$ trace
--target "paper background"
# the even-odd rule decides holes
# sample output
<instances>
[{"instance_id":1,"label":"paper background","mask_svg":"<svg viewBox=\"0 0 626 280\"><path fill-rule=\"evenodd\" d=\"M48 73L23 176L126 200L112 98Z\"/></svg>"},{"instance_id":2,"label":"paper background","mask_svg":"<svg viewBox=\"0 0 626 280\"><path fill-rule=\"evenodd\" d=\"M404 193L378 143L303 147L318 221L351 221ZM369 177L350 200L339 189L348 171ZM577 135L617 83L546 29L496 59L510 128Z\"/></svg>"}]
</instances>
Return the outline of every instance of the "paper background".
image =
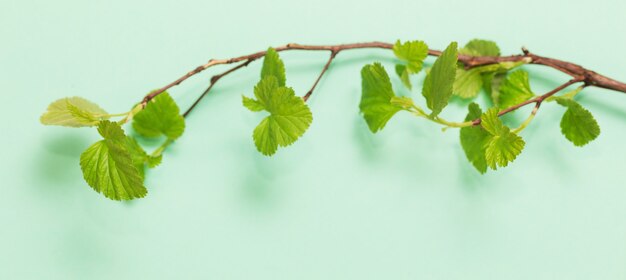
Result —
<instances>
[{"instance_id":1,"label":"paper background","mask_svg":"<svg viewBox=\"0 0 626 280\"><path fill-rule=\"evenodd\" d=\"M390 50L364 50L341 53L309 101L315 121L302 139L269 159L257 153L250 134L262 117L241 107L241 94L250 95L259 73L260 62L223 79L187 120L187 133L166 152L163 164L147 174L148 197L127 203L113 202L91 190L83 180L78 161L81 152L98 139L95 130L40 126L38 119L49 103L64 96L82 96L100 104L110 112L125 112L147 92L170 82L210 58L228 58L291 42L319 44L420 39L441 50L453 39L462 44L475 37L496 40L505 54L519 53L522 45L541 55L572 61L617 79L626 80L626 38L623 34L626 5L623 1L344 1L110 1L4 1L0 10L1 159L0 164L0 279L626 279L626 193L625 174L626 94L597 89L584 89L579 101L594 114L603 131L598 139L582 149L575 147L560 134L559 121L564 109L551 103L543 107L530 127L522 133L528 144L520 157L507 168L480 176L466 160L454 129L441 134L440 127L403 113L397 115L380 134L372 135L359 115L360 67L375 60L383 62L391 74L394 61ZM326 53L290 52L281 54L287 66L287 82L301 95L307 91L326 60ZM173 96L185 109L205 86L215 68L171 90ZM530 67L534 90L541 93L564 82L567 76L541 66ZM466 105L455 102L442 114L451 119L462 119ZM402 89L397 77L392 78L396 89ZM516 118L524 118L528 111L521 111ZM419 99L419 89L410 94Z\"/></svg>"}]
</instances>

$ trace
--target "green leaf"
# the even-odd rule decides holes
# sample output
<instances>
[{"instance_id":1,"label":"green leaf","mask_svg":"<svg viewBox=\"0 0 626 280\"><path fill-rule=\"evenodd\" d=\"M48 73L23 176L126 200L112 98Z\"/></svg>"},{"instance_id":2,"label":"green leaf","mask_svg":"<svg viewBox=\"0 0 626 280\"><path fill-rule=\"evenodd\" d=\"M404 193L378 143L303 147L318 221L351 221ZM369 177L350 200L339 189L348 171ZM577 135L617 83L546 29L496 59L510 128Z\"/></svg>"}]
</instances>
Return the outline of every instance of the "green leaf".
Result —
<instances>
[{"instance_id":1,"label":"green leaf","mask_svg":"<svg viewBox=\"0 0 626 280\"><path fill-rule=\"evenodd\" d=\"M259 81L254 88L254 94L257 99L249 99L256 103L260 106L262 106L264 110L267 108L266 101L271 99L273 94L275 90L279 88L278 79L274 76L267 76Z\"/></svg>"},{"instance_id":2,"label":"green leaf","mask_svg":"<svg viewBox=\"0 0 626 280\"><path fill-rule=\"evenodd\" d=\"M453 86L454 90L454 94L462 98L472 98L476 96L479 92L483 84L483 79L481 75L481 68L475 68L468 70L466 70L461 67L458 67L456 73L456 78Z\"/></svg>"},{"instance_id":3,"label":"green leaf","mask_svg":"<svg viewBox=\"0 0 626 280\"><path fill-rule=\"evenodd\" d=\"M308 128L312 121L312 115L310 110L301 98L295 95L293 89L281 86L279 86L278 79L272 75L264 77L255 87L254 92L256 99L244 98L244 105L250 109L246 103L251 104L255 104L253 108L260 108L270 113L270 115L262 120L260 124L256 127L253 133L253 138L257 148L262 154L270 156L274 154L279 146L284 148L296 141Z\"/></svg>"},{"instance_id":4,"label":"green leaf","mask_svg":"<svg viewBox=\"0 0 626 280\"><path fill-rule=\"evenodd\" d=\"M273 76L277 78L278 84L280 86L285 86L286 82L286 77L284 63L280 58L276 50L270 47L267 51L266 55L265 55L261 72L261 80L269 76Z\"/></svg>"},{"instance_id":5,"label":"green leaf","mask_svg":"<svg viewBox=\"0 0 626 280\"><path fill-rule=\"evenodd\" d=\"M295 95L293 89L285 87L274 88L271 94L267 95L263 94L268 99L260 101L266 105L265 110L271 114L262 120L260 124L256 127L253 133L253 138L257 148L262 154L269 156L274 154L279 146L284 147L288 146L294 142L305 133L312 121L312 113L308 107L301 98Z\"/></svg>"},{"instance_id":6,"label":"green leaf","mask_svg":"<svg viewBox=\"0 0 626 280\"><path fill-rule=\"evenodd\" d=\"M500 107L499 102L500 86L506 77L506 73L491 72L482 74L483 80L483 86L485 90L488 94L492 101L496 106Z\"/></svg>"},{"instance_id":7,"label":"green leaf","mask_svg":"<svg viewBox=\"0 0 626 280\"><path fill-rule=\"evenodd\" d=\"M161 164L162 160L162 153L161 155L155 156L148 156L146 163L148 167L153 168Z\"/></svg>"},{"instance_id":8,"label":"green leaf","mask_svg":"<svg viewBox=\"0 0 626 280\"><path fill-rule=\"evenodd\" d=\"M480 173L483 174L487 171L487 164L485 154L486 142L490 136L490 134L480 126L461 127L460 134L460 141L467 158ZM465 121L471 121L480 118L482 114L482 110L480 109L479 105L475 103L471 103L468 108L469 110L468 114L465 119Z\"/></svg>"},{"instance_id":9,"label":"green leaf","mask_svg":"<svg viewBox=\"0 0 626 280\"><path fill-rule=\"evenodd\" d=\"M175 102L167 92L163 92L150 101L145 108L134 116L133 121L133 128L141 135L147 137L157 137L164 135L168 138L174 140L181 136L185 128L185 124L183 116L180 115L179 108Z\"/></svg>"},{"instance_id":10,"label":"green leaf","mask_svg":"<svg viewBox=\"0 0 626 280\"><path fill-rule=\"evenodd\" d=\"M563 98L559 98L555 100L561 105L567 107L567 109L562 118L560 125L562 134L576 146L580 147L585 145L598 137L600 133L600 128L597 122L591 113L574 100Z\"/></svg>"},{"instance_id":11,"label":"green leaf","mask_svg":"<svg viewBox=\"0 0 626 280\"><path fill-rule=\"evenodd\" d=\"M162 155L155 157L148 155L142 147L138 143L135 138L131 136L127 136L127 141L126 145L131 157L133 163L139 172L142 178L144 178L144 172L146 163L151 169L159 165L162 159Z\"/></svg>"},{"instance_id":12,"label":"green leaf","mask_svg":"<svg viewBox=\"0 0 626 280\"><path fill-rule=\"evenodd\" d=\"M456 73L457 53L457 46L456 42L452 42L443 52L440 57L436 60L426 78L423 85L422 94L426 99L428 108L432 110L431 116L433 117L438 115L447 105L453 91L453 85Z\"/></svg>"},{"instance_id":13,"label":"green leaf","mask_svg":"<svg viewBox=\"0 0 626 280\"><path fill-rule=\"evenodd\" d=\"M256 112L264 110L264 105L254 99L246 97L247 96L242 96L242 99L243 105L251 111Z\"/></svg>"},{"instance_id":14,"label":"green leaf","mask_svg":"<svg viewBox=\"0 0 626 280\"><path fill-rule=\"evenodd\" d=\"M407 70L405 65L398 64L397 63L395 67L396 73L400 78L403 84L410 90L412 89L412 84L410 80L410 76Z\"/></svg>"},{"instance_id":15,"label":"green leaf","mask_svg":"<svg viewBox=\"0 0 626 280\"><path fill-rule=\"evenodd\" d=\"M482 114L481 119L481 126L488 132L493 135L500 135L505 133L508 131L508 127L503 124L498 115L499 111L497 108L491 108L486 112Z\"/></svg>"},{"instance_id":16,"label":"green leaf","mask_svg":"<svg viewBox=\"0 0 626 280\"><path fill-rule=\"evenodd\" d=\"M481 115L481 125L490 135L485 141L485 157L487 165L492 169L496 170L498 166L503 167L507 166L509 162L512 162L521 152L525 145L524 140L516 134L510 131L510 129L502 123L498 116L499 108L492 108Z\"/></svg>"},{"instance_id":17,"label":"green leaf","mask_svg":"<svg viewBox=\"0 0 626 280\"><path fill-rule=\"evenodd\" d=\"M133 163L140 175L143 180L144 177L144 165L147 160L148 156L144 149L139 145L135 138L131 136L126 136L127 140L126 145L127 148Z\"/></svg>"},{"instance_id":18,"label":"green leaf","mask_svg":"<svg viewBox=\"0 0 626 280\"><path fill-rule=\"evenodd\" d=\"M422 41L409 41L402 43L398 40L393 47L393 51L397 58L407 63L405 71L409 74L415 74L419 72L422 68L424 59L428 56L428 46Z\"/></svg>"},{"instance_id":19,"label":"green leaf","mask_svg":"<svg viewBox=\"0 0 626 280\"><path fill-rule=\"evenodd\" d=\"M80 158L80 163L84 178L89 185L96 191L113 200L128 200L145 196L147 191L143 184L143 179L141 174L134 163L128 148L128 140L119 124L105 120L100 122L98 130L104 140L98 141L83 152Z\"/></svg>"},{"instance_id":20,"label":"green leaf","mask_svg":"<svg viewBox=\"0 0 626 280\"><path fill-rule=\"evenodd\" d=\"M72 127L78 127L93 126L97 125L100 120L106 119L109 117L107 112L94 103L80 97L71 97L60 99L50 104L46 111L40 118L41 123L47 125L56 125Z\"/></svg>"},{"instance_id":21,"label":"green leaf","mask_svg":"<svg viewBox=\"0 0 626 280\"><path fill-rule=\"evenodd\" d=\"M528 72L521 70L517 70L508 75L506 79L502 83L499 88L499 106L502 108L507 108L509 107L525 101L535 96L530 87L528 76Z\"/></svg>"},{"instance_id":22,"label":"green leaf","mask_svg":"<svg viewBox=\"0 0 626 280\"><path fill-rule=\"evenodd\" d=\"M502 73L505 73L512 68L518 66L517 64L513 64L506 62L502 62L497 64L493 64L476 67L466 70L461 64L457 69L456 77L454 85L454 94L462 98L475 98L479 92L481 87L484 87L486 92L491 95L498 94L497 90L501 79ZM495 88L492 84L495 81L497 84Z\"/></svg>"},{"instance_id":23,"label":"green leaf","mask_svg":"<svg viewBox=\"0 0 626 280\"><path fill-rule=\"evenodd\" d=\"M359 106L360 110L363 114L370 130L374 133L382 129L393 115L402 109L400 106L391 104L391 99L395 97L389 77L383 66L379 63L375 63L364 66L361 71L362 83L362 94Z\"/></svg>"},{"instance_id":24,"label":"green leaf","mask_svg":"<svg viewBox=\"0 0 626 280\"><path fill-rule=\"evenodd\" d=\"M474 39L469 42L462 48L458 52L461 54L473 56L500 56L500 50L496 43L492 41L478 39Z\"/></svg>"},{"instance_id":25,"label":"green leaf","mask_svg":"<svg viewBox=\"0 0 626 280\"><path fill-rule=\"evenodd\" d=\"M524 148L525 144L524 140L519 136L511 132L500 135L495 135L489 138L486 145L485 156L487 163L491 169L496 170L497 166L506 167L508 163L514 161Z\"/></svg>"}]
</instances>

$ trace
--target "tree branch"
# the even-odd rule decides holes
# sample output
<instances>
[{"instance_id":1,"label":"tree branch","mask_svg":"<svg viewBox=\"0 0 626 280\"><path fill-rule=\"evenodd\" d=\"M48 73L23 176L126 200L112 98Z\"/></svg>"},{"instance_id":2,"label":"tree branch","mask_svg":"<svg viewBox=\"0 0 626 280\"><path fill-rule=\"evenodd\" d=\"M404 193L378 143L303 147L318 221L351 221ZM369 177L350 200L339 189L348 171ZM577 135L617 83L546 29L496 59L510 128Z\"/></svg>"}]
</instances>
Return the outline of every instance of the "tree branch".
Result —
<instances>
[{"instance_id":1,"label":"tree branch","mask_svg":"<svg viewBox=\"0 0 626 280\"><path fill-rule=\"evenodd\" d=\"M576 64L560 60L545 57L534 54L523 48L523 54L519 55L488 57L477 57L459 54L458 61L464 64L466 69L504 62L525 62L531 64L543 65L560 71L573 77L570 81L543 95L529 100L501 111L499 115L503 115L531 103L540 104L543 100L570 85L579 82L584 82L585 86L593 86L626 93L626 84L602 75ZM145 96L141 103L144 107L152 99L168 89L174 87L189 78L209 68L217 65L230 64L246 61L245 62L223 73L212 77L210 85L203 93L183 115L186 116L210 90L219 79L235 71L264 56L267 51L260 51L255 53L227 59L211 59L206 63L197 67L176 80ZM366 42L362 43L331 45L305 45L293 43L275 48L277 52L292 50L321 51L331 51L331 56L310 90L302 97L306 102L322 77L328 69L332 61L339 52L344 50L377 48L384 49L393 49L393 44L381 42ZM428 56L441 56L441 50L428 50ZM480 124L480 120L475 120L474 125Z\"/></svg>"}]
</instances>

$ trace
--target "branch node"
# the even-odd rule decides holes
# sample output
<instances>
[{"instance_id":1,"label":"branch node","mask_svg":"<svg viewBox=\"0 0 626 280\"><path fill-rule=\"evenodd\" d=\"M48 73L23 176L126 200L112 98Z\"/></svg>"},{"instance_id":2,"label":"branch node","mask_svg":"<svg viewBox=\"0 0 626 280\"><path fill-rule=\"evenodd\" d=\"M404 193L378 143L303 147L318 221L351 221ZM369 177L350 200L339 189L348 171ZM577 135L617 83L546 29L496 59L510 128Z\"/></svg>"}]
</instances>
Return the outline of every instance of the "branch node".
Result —
<instances>
[{"instance_id":1,"label":"branch node","mask_svg":"<svg viewBox=\"0 0 626 280\"><path fill-rule=\"evenodd\" d=\"M529 55L530 51L524 46L522 46L522 51L524 55Z\"/></svg>"},{"instance_id":2,"label":"branch node","mask_svg":"<svg viewBox=\"0 0 626 280\"><path fill-rule=\"evenodd\" d=\"M309 90L302 98L304 102L307 102L309 98L312 94L312 90Z\"/></svg>"}]
</instances>

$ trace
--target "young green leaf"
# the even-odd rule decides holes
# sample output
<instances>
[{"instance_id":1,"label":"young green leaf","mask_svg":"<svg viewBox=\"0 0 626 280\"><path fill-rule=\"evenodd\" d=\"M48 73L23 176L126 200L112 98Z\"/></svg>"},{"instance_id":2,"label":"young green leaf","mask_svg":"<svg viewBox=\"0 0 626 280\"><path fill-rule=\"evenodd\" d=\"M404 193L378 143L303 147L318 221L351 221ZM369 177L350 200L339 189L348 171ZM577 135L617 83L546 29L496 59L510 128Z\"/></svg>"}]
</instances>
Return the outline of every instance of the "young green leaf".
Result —
<instances>
[{"instance_id":1,"label":"young green leaf","mask_svg":"<svg viewBox=\"0 0 626 280\"><path fill-rule=\"evenodd\" d=\"M126 145L131 157L133 163L139 172L142 178L144 178L144 172L146 163L151 169L159 165L162 159L162 155L155 156L148 155L145 151L139 144L134 137L127 136L127 141Z\"/></svg>"},{"instance_id":2,"label":"young green leaf","mask_svg":"<svg viewBox=\"0 0 626 280\"><path fill-rule=\"evenodd\" d=\"M146 163L149 168L153 168L156 167L161 164L162 160L162 153L161 155L155 156L148 155Z\"/></svg>"},{"instance_id":3,"label":"young green leaf","mask_svg":"<svg viewBox=\"0 0 626 280\"><path fill-rule=\"evenodd\" d=\"M597 122L591 113L574 100L563 98L557 98L556 101L561 105L567 108L567 109L562 118L560 125L562 134L576 146L580 147L585 145L598 137L600 133L600 128Z\"/></svg>"},{"instance_id":4,"label":"young green leaf","mask_svg":"<svg viewBox=\"0 0 626 280\"><path fill-rule=\"evenodd\" d=\"M462 98L472 98L476 97L480 90L480 88L484 86L487 93L492 94L492 83L494 76L498 75L499 76L511 69L511 67L516 67L519 65L502 62L497 64L493 64L476 67L467 70L461 65L457 68L456 77L454 84L454 94Z\"/></svg>"},{"instance_id":5,"label":"young green leaf","mask_svg":"<svg viewBox=\"0 0 626 280\"><path fill-rule=\"evenodd\" d=\"M485 154L486 142L491 135L486 130L479 126L470 126L468 127L464 127L460 129L460 141L467 158L480 173L483 174L487 171L487 164ZM475 103L471 103L468 108L469 110L468 114L465 119L465 121L471 121L480 118L482 114L482 110L480 109L479 105Z\"/></svg>"},{"instance_id":6,"label":"young green leaf","mask_svg":"<svg viewBox=\"0 0 626 280\"><path fill-rule=\"evenodd\" d=\"M502 123L498 116L499 108L492 108L481 115L481 126L491 135L486 139L485 148L485 157L487 165L492 169L496 170L498 166L503 167L507 166L509 162L512 162L521 152L525 145L524 140L516 134L510 131L510 129Z\"/></svg>"},{"instance_id":7,"label":"young green leaf","mask_svg":"<svg viewBox=\"0 0 626 280\"><path fill-rule=\"evenodd\" d=\"M362 83L362 94L359 106L361 112L362 112L370 130L374 133L382 129L393 115L403 108L391 103L392 98L395 97L389 77L383 66L379 63L375 63L364 66L361 71Z\"/></svg>"},{"instance_id":8,"label":"young green leaf","mask_svg":"<svg viewBox=\"0 0 626 280\"><path fill-rule=\"evenodd\" d=\"M499 88L499 104L501 108L507 108L509 107L525 101L535 96L530 87L528 76L528 72L521 70L517 70L508 75Z\"/></svg>"},{"instance_id":9,"label":"young green leaf","mask_svg":"<svg viewBox=\"0 0 626 280\"><path fill-rule=\"evenodd\" d=\"M506 167L508 163L514 161L516 157L520 154L525 145L525 143L523 139L515 133L510 132L500 135L495 135L489 138L486 145L485 156L487 163L491 169L496 170L497 166Z\"/></svg>"},{"instance_id":10,"label":"young green leaf","mask_svg":"<svg viewBox=\"0 0 626 280\"><path fill-rule=\"evenodd\" d=\"M242 102L244 106L245 107L249 109L250 111L255 112L261 111L265 108L263 104L254 99L246 97L247 96L242 96Z\"/></svg>"},{"instance_id":11,"label":"young green leaf","mask_svg":"<svg viewBox=\"0 0 626 280\"><path fill-rule=\"evenodd\" d=\"M397 64L395 66L396 73L400 78L403 84L410 90L412 89L412 84L410 80L410 75L408 71L407 72L406 67L405 65Z\"/></svg>"},{"instance_id":12,"label":"young green leaf","mask_svg":"<svg viewBox=\"0 0 626 280\"><path fill-rule=\"evenodd\" d=\"M144 177L145 163L149 157L145 151L139 144L134 137L130 136L126 136L126 147L130 155L131 159L133 163L140 175L143 180Z\"/></svg>"},{"instance_id":13,"label":"young green leaf","mask_svg":"<svg viewBox=\"0 0 626 280\"><path fill-rule=\"evenodd\" d=\"M453 91L453 85L456 73L457 55L457 43L453 42L444 50L439 58L435 62L425 79L422 91L422 95L426 98L428 108L432 110L431 116L437 116L447 105Z\"/></svg>"},{"instance_id":14,"label":"young green leaf","mask_svg":"<svg viewBox=\"0 0 626 280\"><path fill-rule=\"evenodd\" d=\"M150 101L145 108L134 116L133 121L133 128L141 135L147 137L157 137L164 135L168 138L174 140L181 136L185 128L185 122L183 116L180 115L179 108L175 102L167 92L163 92Z\"/></svg>"},{"instance_id":15,"label":"young green leaf","mask_svg":"<svg viewBox=\"0 0 626 280\"><path fill-rule=\"evenodd\" d=\"M257 99L247 98L250 100L246 102L244 99L244 105L250 109L245 103L255 102L254 107L262 108L263 111L269 106L265 103L272 98L272 95L277 88L278 90L279 86L278 79L274 76L269 76L260 80L254 88L254 94Z\"/></svg>"},{"instance_id":16,"label":"young green leaf","mask_svg":"<svg viewBox=\"0 0 626 280\"><path fill-rule=\"evenodd\" d=\"M474 39L469 42L462 48L458 52L461 54L473 56L500 56L500 50L496 43L492 41L478 39Z\"/></svg>"},{"instance_id":17,"label":"young green leaf","mask_svg":"<svg viewBox=\"0 0 626 280\"><path fill-rule=\"evenodd\" d=\"M82 153L80 159L80 163L84 178L89 185L96 191L113 200L128 200L145 196L147 191L143 184L143 180L142 176L133 160L128 148L128 140L119 124L105 120L100 122L98 126L98 131L104 139L95 143Z\"/></svg>"},{"instance_id":18,"label":"young green leaf","mask_svg":"<svg viewBox=\"0 0 626 280\"><path fill-rule=\"evenodd\" d=\"M312 114L308 106L304 103L303 99L295 95L293 89L286 87L278 86L278 79L274 76L270 75L261 80L254 89L254 93L257 100L252 99L259 107L271 114L263 119L253 132L253 139L258 150L263 154L269 156L273 155L279 146L284 147L288 146L294 142L305 133L312 121Z\"/></svg>"},{"instance_id":19,"label":"young green leaf","mask_svg":"<svg viewBox=\"0 0 626 280\"><path fill-rule=\"evenodd\" d=\"M280 58L276 50L270 47L267 51L266 55L265 55L261 72L261 80L268 76L272 76L276 77L278 82L279 86L285 86L286 82L286 78L285 67L283 62Z\"/></svg>"},{"instance_id":20,"label":"young green leaf","mask_svg":"<svg viewBox=\"0 0 626 280\"><path fill-rule=\"evenodd\" d=\"M424 59L428 56L428 46L422 41L409 41L402 43L398 40L393 47L393 51L396 57L403 61L407 63L405 70L408 74L415 74L419 72L422 68Z\"/></svg>"},{"instance_id":21,"label":"young green leaf","mask_svg":"<svg viewBox=\"0 0 626 280\"><path fill-rule=\"evenodd\" d=\"M60 99L50 104L46 111L40 118L41 123L47 125L56 125L72 127L81 127L97 125L99 121L108 118L108 113L96 104L80 97L71 97Z\"/></svg>"},{"instance_id":22,"label":"young green leaf","mask_svg":"<svg viewBox=\"0 0 626 280\"><path fill-rule=\"evenodd\" d=\"M497 108L492 108L487 111L481 115L481 125L486 131L492 135L500 135L505 133L509 131L509 128L505 126L499 118L498 114L499 112Z\"/></svg>"},{"instance_id":23,"label":"young green leaf","mask_svg":"<svg viewBox=\"0 0 626 280\"><path fill-rule=\"evenodd\" d=\"M475 68L468 70L466 70L459 66L456 71L456 78L453 85L454 90L454 94L462 98L472 98L476 96L479 92L483 84L482 72L480 68Z\"/></svg>"},{"instance_id":24,"label":"young green leaf","mask_svg":"<svg viewBox=\"0 0 626 280\"><path fill-rule=\"evenodd\" d=\"M492 72L488 73L484 73L482 76L483 80L483 87L485 91L489 96L494 105L500 107L499 103L500 87L502 83L506 77L506 73Z\"/></svg>"}]
</instances>

